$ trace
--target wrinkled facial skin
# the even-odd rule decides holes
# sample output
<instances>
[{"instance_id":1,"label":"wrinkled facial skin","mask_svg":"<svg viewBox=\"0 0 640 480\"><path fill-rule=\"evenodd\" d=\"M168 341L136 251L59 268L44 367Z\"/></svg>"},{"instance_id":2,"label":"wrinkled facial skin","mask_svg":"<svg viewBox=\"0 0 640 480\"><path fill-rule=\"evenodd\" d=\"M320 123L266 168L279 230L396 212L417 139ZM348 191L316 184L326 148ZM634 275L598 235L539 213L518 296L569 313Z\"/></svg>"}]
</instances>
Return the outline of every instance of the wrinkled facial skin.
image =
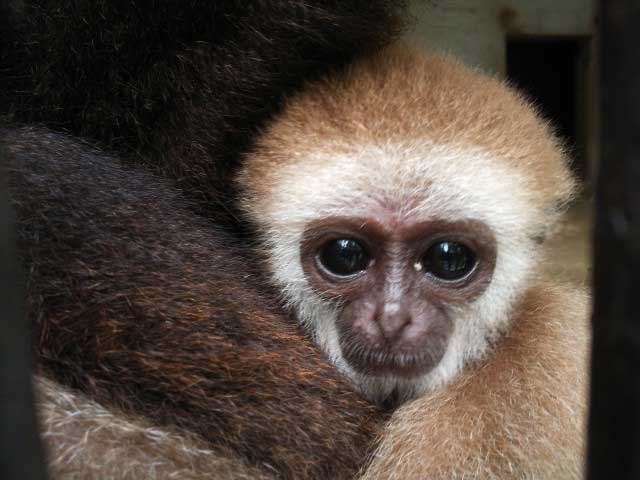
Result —
<instances>
[{"instance_id":1,"label":"wrinkled facial skin","mask_svg":"<svg viewBox=\"0 0 640 480\"><path fill-rule=\"evenodd\" d=\"M301 245L301 261L304 273L314 291L324 299L339 306L336 327L343 357L354 370L368 376L394 376L410 379L427 373L440 363L454 330L453 310L457 306L467 304L482 294L490 282L496 259L496 243L493 235L486 225L474 220L451 222L440 220L395 222L382 218L334 217L311 222L306 227Z\"/></svg>"}]
</instances>

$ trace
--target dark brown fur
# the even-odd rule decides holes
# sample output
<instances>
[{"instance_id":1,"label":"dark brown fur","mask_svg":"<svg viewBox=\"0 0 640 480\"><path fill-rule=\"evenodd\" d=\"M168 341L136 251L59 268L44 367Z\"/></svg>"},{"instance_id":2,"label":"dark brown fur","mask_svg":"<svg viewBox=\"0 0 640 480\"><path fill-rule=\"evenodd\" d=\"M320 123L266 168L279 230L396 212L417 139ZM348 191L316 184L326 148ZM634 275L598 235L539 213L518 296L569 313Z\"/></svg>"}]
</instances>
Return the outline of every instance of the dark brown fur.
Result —
<instances>
[{"instance_id":1,"label":"dark brown fur","mask_svg":"<svg viewBox=\"0 0 640 480\"><path fill-rule=\"evenodd\" d=\"M255 280L215 226L190 212L189 204L167 183L144 171L123 168L112 158L62 136L34 129L1 132L3 146L7 153L10 184L18 217L18 241L24 263L28 267L27 313L34 325L34 336L40 367L59 382L81 390L97 401L116 406L129 413L146 416L160 425L175 425L201 435L210 445L230 448L253 464L275 470L283 478L350 478L363 463L383 416L360 398L349 385L298 330L296 322L277 311L272 300L257 292Z\"/></svg>"},{"instance_id":2,"label":"dark brown fur","mask_svg":"<svg viewBox=\"0 0 640 480\"><path fill-rule=\"evenodd\" d=\"M192 208L238 227L226 210L235 208L229 181L242 155L249 149L257 133L281 107L284 99L308 81L384 45L398 34L404 18L403 0L196 0L153 2L10 0L0 10L0 68L0 116L13 122L38 123L91 140L129 160L154 167L157 172L176 181L193 201Z\"/></svg>"}]
</instances>

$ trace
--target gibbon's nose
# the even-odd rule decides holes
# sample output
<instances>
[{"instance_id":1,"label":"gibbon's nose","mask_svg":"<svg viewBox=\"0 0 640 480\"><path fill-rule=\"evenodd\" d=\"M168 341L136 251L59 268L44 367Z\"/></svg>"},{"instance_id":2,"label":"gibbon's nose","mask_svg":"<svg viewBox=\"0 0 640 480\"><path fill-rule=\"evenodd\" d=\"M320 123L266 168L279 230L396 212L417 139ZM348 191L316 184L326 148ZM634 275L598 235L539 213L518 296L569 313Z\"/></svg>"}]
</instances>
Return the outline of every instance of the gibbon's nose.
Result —
<instances>
[{"instance_id":1,"label":"gibbon's nose","mask_svg":"<svg viewBox=\"0 0 640 480\"><path fill-rule=\"evenodd\" d=\"M398 302L390 302L384 304L375 319L382 336L387 342L394 343L404 337L404 333L412 322L412 316L410 311Z\"/></svg>"},{"instance_id":2,"label":"gibbon's nose","mask_svg":"<svg viewBox=\"0 0 640 480\"><path fill-rule=\"evenodd\" d=\"M346 308L338 321L340 346L346 361L355 369L368 375L382 375L387 374L411 377L425 372L436 366L443 356L453 329L453 323L443 311L423 296L415 298L404 296L399 302L382 300L372 291L372 297L378 297L379 303L372 301L354 302Z\"/></svg>"}]
</instances>

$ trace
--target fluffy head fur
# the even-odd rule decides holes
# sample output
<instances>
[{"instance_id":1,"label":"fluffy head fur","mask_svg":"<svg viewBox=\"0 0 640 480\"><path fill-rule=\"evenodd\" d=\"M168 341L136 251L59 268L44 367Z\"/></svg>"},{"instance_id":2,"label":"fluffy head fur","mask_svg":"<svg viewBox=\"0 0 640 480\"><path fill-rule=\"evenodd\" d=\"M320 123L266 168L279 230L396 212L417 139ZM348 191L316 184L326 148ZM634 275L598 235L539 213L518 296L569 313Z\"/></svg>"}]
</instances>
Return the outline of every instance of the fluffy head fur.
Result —
<instances>
[{"instance_id":1,"label":"fluffy head fur","mask_svg":"<svg viewBox=\"0 0 640 480\"><path fill-rule=\"evenodd\" d=\"M406 397L443 384L452 379L468 362L482 357L493 340L507 328L513 305L526 288L539 257L540 241L555 222L559 205L566 203L574 188L561 147L547 124L540 119L528 103L502 83L445 58L392 48L353 66L344 74L328 78L293 100L260 141L254 156L247 161L238 181L246 193L243 207L262 233L272 274L288 301L331 359L373 399L382 399L395 389ZM306 224L316 219L334 216L365 216L377 211L398 220L480 221L488 226L496 238L498 255L492 281L484 294L466 306L450 306L455 329L443 359L435 369L410 382L393 377L370 377L354 372L342 358L335 326L336 306L322 299L310 288L301 266L299 248Z\"/></svg>"}]
</instances>

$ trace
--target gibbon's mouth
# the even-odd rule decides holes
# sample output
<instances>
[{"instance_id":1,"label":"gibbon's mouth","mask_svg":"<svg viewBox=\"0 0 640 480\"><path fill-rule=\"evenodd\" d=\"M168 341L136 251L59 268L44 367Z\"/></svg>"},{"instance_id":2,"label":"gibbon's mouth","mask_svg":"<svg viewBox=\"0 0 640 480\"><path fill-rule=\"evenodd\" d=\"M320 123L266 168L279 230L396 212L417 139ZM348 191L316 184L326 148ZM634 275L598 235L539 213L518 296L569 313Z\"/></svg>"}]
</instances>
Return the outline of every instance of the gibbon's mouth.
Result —
<instances>
[{"instance_id":1,"label":"gibbon's mouth","mask_svg":"<svg viewBox=\"0 0 640 480\"><path fill-rule=\"evenodd\" d=\"M344 360L357 372L364 375L379 377L384 376L392 376L410 379L421 376L429 372L440 363L447 349L452 331L452 323L448 321L435 325L424 335L420 336L420 341L411 343L404 341L385 340L377 341L370 338L351 328L339 328L343 325L338 324L339 344Z\"/></svg>"},{"instance_id":2,"label":"gibbon's mouth","mask_svg":"<svg viewBox=\"0 0 640 480\"><path fill-rule=\"evenodd\" d=\"M446 342L436 342L427 349L419 352L395 352L384 349L377 349L367 348L355 342L341 342L341 349L346 362L359 373L371 376L394 376L411 379L426 374L438 364L444 355L446 348Z\"/></svg>"}]
</instances>

